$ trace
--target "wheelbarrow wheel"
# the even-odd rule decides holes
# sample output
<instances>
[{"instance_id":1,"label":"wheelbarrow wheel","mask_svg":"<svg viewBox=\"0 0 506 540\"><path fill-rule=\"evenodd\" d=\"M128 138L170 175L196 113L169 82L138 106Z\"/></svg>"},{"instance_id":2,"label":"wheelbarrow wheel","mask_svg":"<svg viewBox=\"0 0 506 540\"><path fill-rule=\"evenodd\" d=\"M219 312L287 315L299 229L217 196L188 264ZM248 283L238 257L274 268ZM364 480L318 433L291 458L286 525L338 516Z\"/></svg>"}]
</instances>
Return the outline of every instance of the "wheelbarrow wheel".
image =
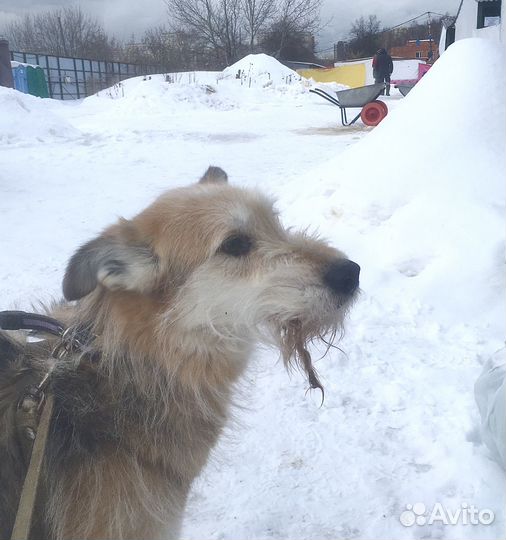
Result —
<instances>
[{"instance_id":1,"label":"wheelbarrow wheel","mask_svg":"<svg viewBox=\"0 0 506 540\"><path fill-rule=\"evenodd\" d=\"M374 103L378 103L382 108L384 113L384 118L388 113L388 108L386 103L380 100L376 100L372 102Z\"/></svg>"},{"instance_id":2,"label":"wheelbarrow wheel","mask_svg":"<svg viewBox=\"0 0 506 540\"><path fill-rule=\"evenodd\" d=\"M360 115L363 123L368 126L377 126L386 115L382 106L375 101L374 101L367 104L363 107Z\"/></svg>"}]
</instances>

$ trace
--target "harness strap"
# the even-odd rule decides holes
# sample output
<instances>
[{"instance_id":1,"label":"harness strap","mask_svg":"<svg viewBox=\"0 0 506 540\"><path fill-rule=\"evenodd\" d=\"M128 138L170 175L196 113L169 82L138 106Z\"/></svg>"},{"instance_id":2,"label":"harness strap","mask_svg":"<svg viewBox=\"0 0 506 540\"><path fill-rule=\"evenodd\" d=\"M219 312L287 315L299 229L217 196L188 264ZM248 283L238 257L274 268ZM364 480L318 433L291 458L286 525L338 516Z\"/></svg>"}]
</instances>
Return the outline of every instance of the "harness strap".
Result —
<instances>
[{"instance_id":1,"label":"harness strap","mask_svg":"<svg viewBox=\"0 0 506 540\"><path fill-rule=\"evenodd\" d=\"M21 453L27 466L27 471L23 483L14 525L11 536L11 540L27 540L30 536L37 495L48 435L53 409L53 396L49 393L45 393L54 364L53 364L38 385L26 388L22 398L19 402L15 414L15 420L17 435ZM59 359L77 348L81 345L76 336L68 334L70 330L57 320L47 316L21 311L0 311L0 330L28 330L38 333L47 333L61 338L51 354L52 358Z\"/></svg>"},{"instance_id":2,"label":"harness strap","mask_svg":"<svg viewBox=\"0 0 506 540\"><path fill-rule=\"evenodd\" d=\"M37 494L48 435L53 408L53 396L49 393L42 405L42 410L38 427L35 435L35 439L28 469L22 489L15 521L11 537L11 540L26 540L30 538L30 533Z\"/></svg>"},{"instance_id":3,"label":"harness strap","mask_svg":"<svg viewBox=\"0 0 506 540\"><path fill-rule=\"evenodd\" d=\"M56 361L72 353L83 350L83 345L89 338L89 333L84 330L78 332L72 327L67 328L59 321L47 316L19 311L0 311L0 330L28 330L52 334L60 338L58 342L51 352L51 358L54 360L38 385L26 388L22 398L18 403L15 418L17 436L21 452L28 467L22 489L12 534L10 540L27 540L30 535L47 440L54 404L54 399L51 393L46 392Z\"/></svg>"}]
</instances>

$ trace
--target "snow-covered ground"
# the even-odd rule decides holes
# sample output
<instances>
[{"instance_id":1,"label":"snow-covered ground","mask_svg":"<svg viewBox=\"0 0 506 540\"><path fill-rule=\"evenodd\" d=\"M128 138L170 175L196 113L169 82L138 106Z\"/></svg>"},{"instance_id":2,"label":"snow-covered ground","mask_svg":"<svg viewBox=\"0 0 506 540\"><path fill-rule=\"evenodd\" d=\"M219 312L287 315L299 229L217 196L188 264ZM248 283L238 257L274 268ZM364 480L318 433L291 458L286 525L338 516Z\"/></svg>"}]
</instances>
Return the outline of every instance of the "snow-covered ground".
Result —
<instances>
[{"instance_id":1,"label":"snow-covered ground","mask_svg":"<svg viewBox=\"0 0 506 540\"><path fill-rule=\"evenodd\" d=\"M225 168L234 184L259 188L276 197L285 224L317 229L362 266L362 295L351 316L343 343L316 365L326 388L326 400L320 409L318 396L305 395L305 377L286 374L273 351L260 350L248 373L240 400L243 404L191 494L182 536L187 539L454 538L504 538L504 475L481 442L472 388L485 360L504 344L504 184L505 156L504 55L498 45L475 39L454 43L406 99L396 93L386 100L391 112L378 128L340 127L337 108L309 93L305 85L268 60L251 58L227 73L187 74L134 79L80 102L51 102L0 88L0 199L2 308L29 308L32 301L59 296L64 266L74 249L121 215L131 217L164 189L194 182L211 163ZM439 522L402 526L399 517L420 502L429 513L438 502L450 513L462 510L456 526ZM496 513L492 524L467 524L461 516L471 506ZM250 73L236 80L237 69Z\"/></svg>"}]
</instances>

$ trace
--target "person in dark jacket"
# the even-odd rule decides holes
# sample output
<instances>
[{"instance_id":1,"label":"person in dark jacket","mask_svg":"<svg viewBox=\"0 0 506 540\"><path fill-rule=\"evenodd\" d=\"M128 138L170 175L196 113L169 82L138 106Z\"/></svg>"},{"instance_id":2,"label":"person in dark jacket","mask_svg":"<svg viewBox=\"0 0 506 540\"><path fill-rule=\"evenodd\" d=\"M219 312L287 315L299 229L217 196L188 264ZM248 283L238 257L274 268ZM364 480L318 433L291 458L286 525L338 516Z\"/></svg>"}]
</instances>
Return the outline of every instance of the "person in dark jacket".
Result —
<instances>
[{"instance_id":1,"label":"person in dark jacket","mask_svg":"<svg viewBox=\"0 0 506 540\"><path fill-rule=\"evenodd\" d=\"M387 52L385 48L380 48L377 52L373 59L372 63L373 71L373 75L376 83L380 83L384 82L387 83L386 88L386 95L389 96L390 94L390 77L393 71L393 62L391 56Z\"/></svg>"}]
</instances>

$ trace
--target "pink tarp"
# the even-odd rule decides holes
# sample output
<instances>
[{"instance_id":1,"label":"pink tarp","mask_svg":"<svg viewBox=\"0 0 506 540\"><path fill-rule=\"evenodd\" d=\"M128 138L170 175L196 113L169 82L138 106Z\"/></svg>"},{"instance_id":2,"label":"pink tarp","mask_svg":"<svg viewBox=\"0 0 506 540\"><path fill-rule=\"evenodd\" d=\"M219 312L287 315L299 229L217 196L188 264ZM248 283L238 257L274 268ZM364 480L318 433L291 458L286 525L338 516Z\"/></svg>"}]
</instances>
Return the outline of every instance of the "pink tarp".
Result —
<instances>
[{"instance_id":1,"label":"pink tarp","mask_svg":"<svg viewBox=\"0 0 506 540\"><path fill-rule=\"evenodd\" d=\"M418 80L422 78L423 75L431 68L432 64L419 64L418 67Z\"/></svg>"}]
</instances>

